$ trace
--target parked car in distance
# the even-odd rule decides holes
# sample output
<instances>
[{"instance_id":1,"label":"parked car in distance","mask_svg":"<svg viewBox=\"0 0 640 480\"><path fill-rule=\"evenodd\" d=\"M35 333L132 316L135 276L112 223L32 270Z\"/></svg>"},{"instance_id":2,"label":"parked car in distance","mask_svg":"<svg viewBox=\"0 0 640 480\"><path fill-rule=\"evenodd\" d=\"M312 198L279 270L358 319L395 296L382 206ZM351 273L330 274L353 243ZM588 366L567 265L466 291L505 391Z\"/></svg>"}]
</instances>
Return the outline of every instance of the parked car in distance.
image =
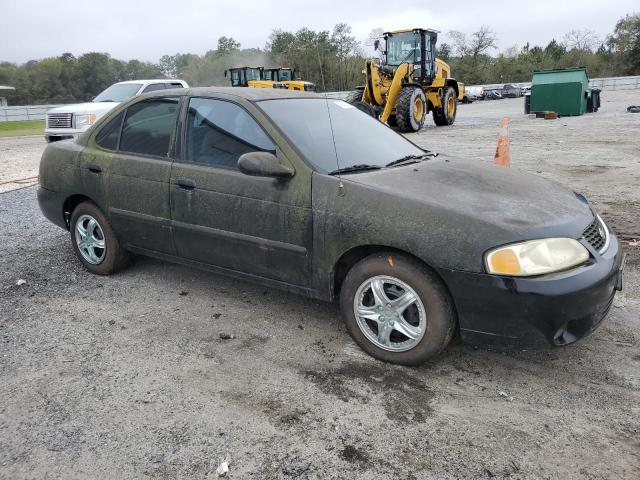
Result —
<instances>
[{"instance_id":1,"label":"parked car in distance","mask_svg":"<svg viewBox=\"0 0 640 480\"><path fill-rule=\"evenodd\" d=\"M177 88L188 88L188 84L184 80L174 79L155 79L153 80L139 80L125 81L113 84L98 95L90 102L57 107L47 110L45 117L45 138L48 142L75 137L85 131L100 118L120 103L130 98L141 94L158 90Z\"/></svg>"},{"instance_id":2,"label":"parked car in distance","mask_svg":"<svg viewBox=\"0 0 640 480\"><path fill-rule=\"evenodd\" d=\"M199 267L327 301L338 300L348 332L366 352L383 361L414 365L438 355L457 332L465 340L528 344L542 341L559 346L570 344L592 332L605 317L622 282L623 253L616 238L582 195L541 177L478 162L460 161L426 151L350 104L310 93L273 89L233 88L201 88L160 92L132 99L109 113L75 141L50 143L41 158L38 200L44 216L68 231L79 261L92 273L108 275L126 267L131 252Z\"/></svg>"}]
</instances>

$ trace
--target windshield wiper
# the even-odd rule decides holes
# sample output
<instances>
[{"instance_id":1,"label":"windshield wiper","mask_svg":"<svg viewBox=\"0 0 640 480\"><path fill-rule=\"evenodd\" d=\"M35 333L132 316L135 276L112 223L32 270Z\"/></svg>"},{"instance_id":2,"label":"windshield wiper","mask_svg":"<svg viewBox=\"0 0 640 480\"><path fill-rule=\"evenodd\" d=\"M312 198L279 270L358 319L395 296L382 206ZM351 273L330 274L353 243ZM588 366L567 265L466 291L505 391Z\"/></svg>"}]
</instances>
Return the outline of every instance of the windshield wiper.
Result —
<instances>
[{"instance_id":1,"label":"windshield wiper","mask_svg":"<svg viewBox=\"0 0 640 480\"><path fill-rule=\"evenodd\" d=\"M333 175L347 173L371 170L377 170L381 168L380 166L367 164L357 164L347 167L339 168L328 173L329 175Z\"/></svg>"},{"instance_id":2,"label":"windshield wiper","mask_svg":"<svg viewBox=\"0 0 640 480\"><path fill-rule=\"evenodd\" d=\"M391 167L412 164L417 163L427 157L437 157L439 153L429 152L425 152L424 154L416 155L412 154L404 156L387 164L386 167Z\"/></svg>"},{"instance_id":3,"label":"windshield wiper","mask_svg":"<svg viewBox=\"0 0 640 480\"><path fill-rule=\"evenodd\" d=\"M94 100L94 102L100 103L101 102L116 102L116 100L108 99L104 99L106 100L97 100L99 101Z\"/></svg>"}]
</instances>

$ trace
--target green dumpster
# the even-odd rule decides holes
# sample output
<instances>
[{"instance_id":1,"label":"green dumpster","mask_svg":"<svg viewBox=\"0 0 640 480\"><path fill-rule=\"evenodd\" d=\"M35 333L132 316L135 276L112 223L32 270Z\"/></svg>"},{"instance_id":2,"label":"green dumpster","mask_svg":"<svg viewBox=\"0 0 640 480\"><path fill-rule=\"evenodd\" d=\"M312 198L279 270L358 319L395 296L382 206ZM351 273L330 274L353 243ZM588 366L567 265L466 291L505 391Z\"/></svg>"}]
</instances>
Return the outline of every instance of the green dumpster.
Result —
<instances>
[{"instance_id":1,"label":"green dumpster","mask_svg":"<svg viewBox=\"0 0 640 480\"><path fill-rule=\"evenodd\" d=\"M587 112L587 99L589 95L589 80L585 67L558 70L550 70L534 71L531 90L531 112L554 111L560 116L581 115Z\"/></svg>"}]
</instances>

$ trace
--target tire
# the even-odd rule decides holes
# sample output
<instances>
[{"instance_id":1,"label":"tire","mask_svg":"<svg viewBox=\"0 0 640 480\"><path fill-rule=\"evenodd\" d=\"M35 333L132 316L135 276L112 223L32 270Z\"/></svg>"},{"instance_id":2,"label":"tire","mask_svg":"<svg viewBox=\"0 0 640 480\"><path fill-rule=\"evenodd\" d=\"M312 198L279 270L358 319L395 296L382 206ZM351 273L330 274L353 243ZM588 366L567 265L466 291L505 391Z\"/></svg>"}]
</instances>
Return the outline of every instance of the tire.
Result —
<instances>
[{"instance_id":1,"label":"tire","mask_svg":"<svg viewBox=\"0 0 640 480\"><path fill-rule=\"evenodd\" d=\"M354 265L345 278L340 293L340 309L348 331L356 343L371 356L386 362L405 365L418 365L439 355L447 347L453 336L457 325L455 311L452 300L445 286L436 274L423 264L407 256L393 252L382 252L368 256ZM402 298L410 300L409 293L416 299L404 309L397 310L393 303ZM364 314L356 316L356 307ZM384 293L376 296L373 291ZM409 333L413 338L404 333Z\"/></svg>"},{"instance_id":2,"label":"tire","mask_svg":"<svg viewBox=\"0 0 640 480\"><path fill-rule=\"evenodd\" d=\"M454 124L458 108L458 102L455 90L451 87L447 87L443 94L442 101L442 107L434 109L433 114L434 123L438 126L448 126Z\"/></svg>"},{"instance_id":3,"label":"tire","mask_svg":"<svg viewBox=\"0 0 640 480\"><path fill-rule=\"evenodd\" d=\"M352 104L353 104L358 101L362 101L363 93L364 93L363 89L357 89L348 93L345 99L345 102Z\"/></svg>"},{"instance_id":4,"label":"tire","mask_svg":"<svg viewBox=\"0 0 640 480\"><path fill-rule=\"evenodd\" d=\"M125 268L129 264L130 256L117 239L108 220L99 208L91 202L81 202L73 211L70 220L70 235L73 248L77 256L85 268L91 272L100 275L109 275ZM83 245L82 239L90 235L91 239L89 243ZM80 230L87 232L87 236L83 237ZM92 226L92 221L95 221L95 226Z\"/></svg>"},{"instance_id":5,"label":"tire","mask_svg":"<svg viewBox=\"0 0 640 480\"><path fill-rule=\"evenodd\" d=\"M427 113L427 103L425 94L422 88L415 86L409 86L401 88L396 104L396 120L399 130L403 132L416 132L420 130L424 124Z\"/></svg>"},{"instance_id":6,"label":"tire","mask_svg":"<svg viewBox=\"0 0 640 480\"><path fill-rule=\"evenodd\" d=\"M353 106L363 112L377 119L375 108L369 104L363 101L356 101L352 103Z\"/></svg>"}]
</instances>

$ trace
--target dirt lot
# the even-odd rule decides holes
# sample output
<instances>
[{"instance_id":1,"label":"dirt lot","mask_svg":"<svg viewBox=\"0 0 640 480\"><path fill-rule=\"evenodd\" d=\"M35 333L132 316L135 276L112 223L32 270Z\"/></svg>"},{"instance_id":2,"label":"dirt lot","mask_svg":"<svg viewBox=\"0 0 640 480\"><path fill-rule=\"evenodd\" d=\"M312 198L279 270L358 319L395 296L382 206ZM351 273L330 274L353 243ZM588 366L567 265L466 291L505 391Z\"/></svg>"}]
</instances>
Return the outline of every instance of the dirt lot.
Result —
<instances>
[{"instance_id":1,"label":"dirt lot","mask_svg":"<svg viewBox=\"0 0 640 480\"><path fill-rule=\"evenodd\" d=\"M455 344L439 361L415 369L378 363L358 351L339 321L337 307L179 266L141 258L128 270L109 279L90 275L75 261L67 233L43 220L38 210L33 186L0 194L0 478L216 478L215 469L225 456L231 461L229 478L396 479L638 479L640 471L640 247L628 247L627 289L617 296L610 317L593 336L569 348L537 351L506 351ZM448 129L428 128L413 138L434 150L485 161L492 159L500 116L510 115L512 167L537 172L586 193L620 233L639 234L640 116L622 113L640 92L603 92L603 109L595 115L551 121L527 120L521 113L521 99L462 105L458 124ZM35 175L38 157L45 144L39 136L0 140L0 178L9 180ZM236 339L220 340L222 332L235 334Z\"/></svg>"}]
</instances>

